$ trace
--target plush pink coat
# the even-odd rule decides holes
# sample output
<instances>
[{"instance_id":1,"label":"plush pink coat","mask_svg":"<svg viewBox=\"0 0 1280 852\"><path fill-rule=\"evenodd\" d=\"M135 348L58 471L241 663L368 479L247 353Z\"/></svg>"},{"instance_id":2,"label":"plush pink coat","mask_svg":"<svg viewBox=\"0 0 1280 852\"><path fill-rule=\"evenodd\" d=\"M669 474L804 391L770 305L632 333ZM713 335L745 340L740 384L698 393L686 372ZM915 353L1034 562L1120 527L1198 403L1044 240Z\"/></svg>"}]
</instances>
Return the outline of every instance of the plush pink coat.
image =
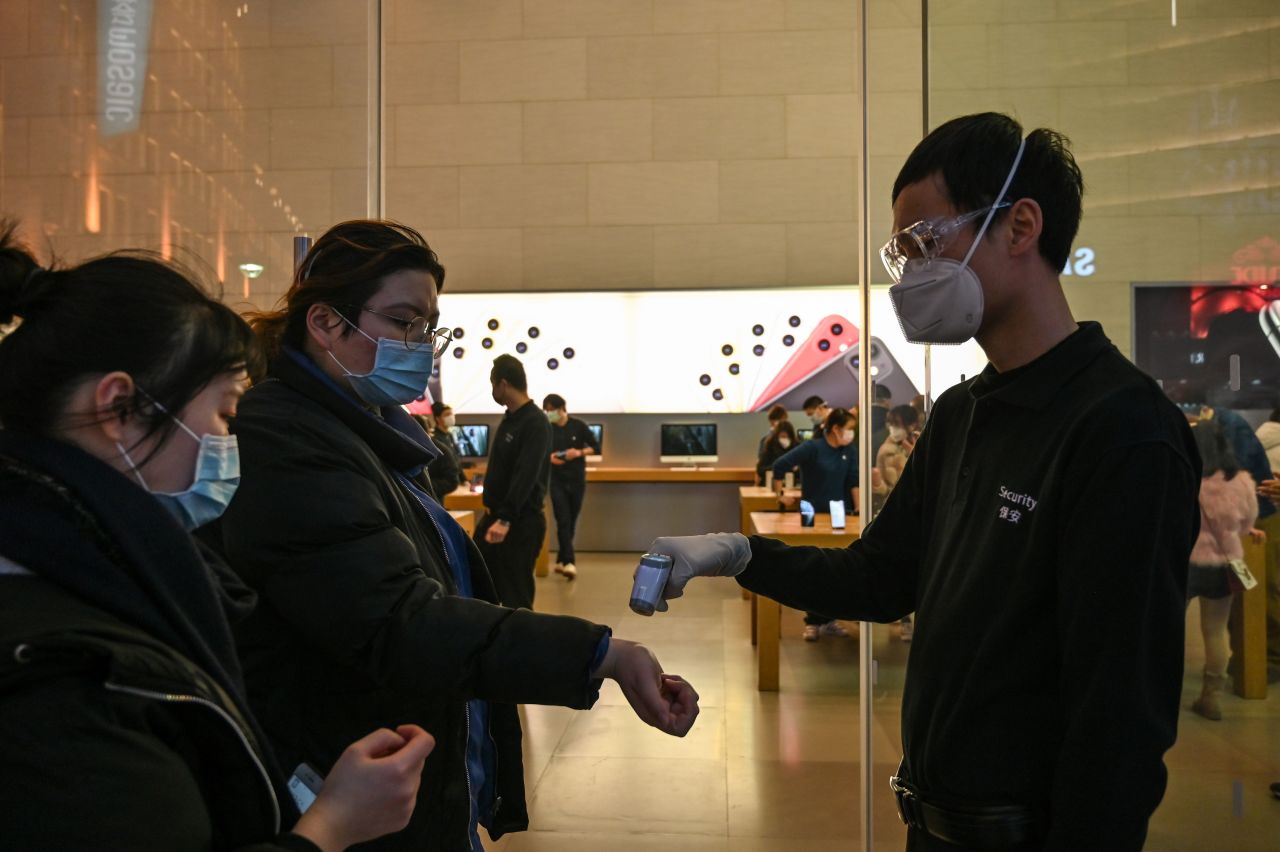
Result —
<instances>
[{"instance_id":1,"label":"plush pink coat","mask_svg":"<svg viewBox=\"0 0 1280 852\"><path fill-rule=\"evenodd\" d=\"M1243 557L1242 535L1252 529L1257 519L1258 507L1255 482L1248 472L1241 470L1230 480L1226 480L1221 471L1202 479L1199 497L1201 513L1201 525L1199 535L1191 554L1190 563L1209 566L1221 565Z\"/></svg>"}]
</instances>

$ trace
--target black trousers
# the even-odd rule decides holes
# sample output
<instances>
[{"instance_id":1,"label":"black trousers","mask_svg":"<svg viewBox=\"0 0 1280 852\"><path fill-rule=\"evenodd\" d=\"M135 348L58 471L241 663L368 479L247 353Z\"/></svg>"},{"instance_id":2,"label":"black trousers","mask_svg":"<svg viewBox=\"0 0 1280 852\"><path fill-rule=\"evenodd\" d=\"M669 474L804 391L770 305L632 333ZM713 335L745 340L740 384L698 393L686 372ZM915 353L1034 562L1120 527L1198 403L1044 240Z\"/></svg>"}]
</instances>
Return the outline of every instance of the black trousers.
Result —
<instances>
[{"instance_id":1,"label":"black trousers","mask_svg":"<svg viewBox=\"0 0 1280 852\"><path fill-rule=\"evenodd\" d=\"M487 512L476 527L474 538L493 579L500 603L508 607L532 609L535 595L534 570L546 531L546 521L542 512L536 512L523 516L513 521L505 539L500 544L490 544L485 541L485 534L496 519Z\"/></svg>"},{"instance_id":2,"label":"black trousers","mask_svg":"<svg viewBox=\"0 0 1280 852\"><path fill-rule=\"evenodd\" d=\"M582 508L585 491L585 482L559 482L553 477L549 487L557 530L557 562L561 564L576 563L574 540L576 533L576 524Z\"/></svg>"}]
</instances>

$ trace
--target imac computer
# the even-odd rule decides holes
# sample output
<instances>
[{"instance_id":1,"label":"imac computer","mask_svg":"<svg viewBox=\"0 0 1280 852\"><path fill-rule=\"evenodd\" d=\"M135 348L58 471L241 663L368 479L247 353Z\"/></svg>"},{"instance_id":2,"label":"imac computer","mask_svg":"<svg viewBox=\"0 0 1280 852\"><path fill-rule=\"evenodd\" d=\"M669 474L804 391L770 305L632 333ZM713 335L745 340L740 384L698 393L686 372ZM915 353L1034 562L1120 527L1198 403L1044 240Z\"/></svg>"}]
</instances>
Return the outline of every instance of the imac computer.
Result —
<instances>
[{"instance_id":1,"label":"imac computer","mask_svg":"<svg viewBox=\"0 0 1280 852\"><path fill-rule=\"evenodd\" d=\"M485 424L461 424L451 427L450 431L458 448L459 456L463 458L487 458L489 441L489 426Z\"/></svg>"},{"instance_id":2,"label":"imac computer","mask_svg":"<svg viewBox=\"0 0 1280 852\"><path fill-rule=\"evenodd\" d=\"M661 424L660 429L660 462L694 466L698 464L711 464L718 461L717 448L717 425L713 423L695 423L693 424Z\"/></svg>"},{"instance_id":3,"label":"imac computer","mask_svg":"<svg viewBox=\"0 0 1280 852\"><path fill-rule=\"evenodd\" d=\"M600 453L586 456L584 461L588 464L597 464L603 462L603 443L604 425L599 423L587 423L588 427L594 437L596 444L600 449Z\"/></svg>"}]
</instances>

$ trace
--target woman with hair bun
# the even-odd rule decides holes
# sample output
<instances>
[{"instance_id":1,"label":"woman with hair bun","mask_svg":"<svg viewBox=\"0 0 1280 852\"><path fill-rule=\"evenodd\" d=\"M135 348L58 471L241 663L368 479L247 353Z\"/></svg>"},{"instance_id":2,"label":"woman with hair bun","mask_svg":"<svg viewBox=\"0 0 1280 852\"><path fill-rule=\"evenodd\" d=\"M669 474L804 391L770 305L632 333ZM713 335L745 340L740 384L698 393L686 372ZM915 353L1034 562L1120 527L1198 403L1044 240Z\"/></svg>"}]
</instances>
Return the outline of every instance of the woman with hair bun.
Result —
<instances>
[{"instance_id":1,"label":"woman with hair bun","mask_svg":"<svg viewBox=\"0 0 1280 852\"><path fill-rule=\"evenodd\" d=\"M434 741L418 726L380 729L345 748L309 809L301 817L247 701L227 617L240 618L253 606L252 596L188 532L218 516L235 491L239 473L236 442L227 429L257 353L251 331L236 314L207 295L178 267L141 252L114 253L71 267L44 270L15 238L15 225L0 223L0 327L12 327L0 340L0 737L1 836L6 848L33 850L112 848L183 850L242 849L338 850L398 829L407 822L417 794L417 773Z\"/></svg>"},{"instance_id":2,"label":"woman with hair bun","mask_svg":"<svg viewBox=\"0 0 1280 852\"><path fill-rule=\"evenodd\" d=\"M378 849L480 851L479 825L495 838L527 827L518 702L588 708L597 701L602 678L614 678L640 719L671 735L684 736L697 716L697 695L686 682L664 673L654 655L642 645L611 638L610 628L571 618L500 606L490 574L474 542L433 497L425 469L440 452L402 406L424 395L437 356L446 350L450 335L437 327L445 268L418 232L395 222L360 220L337 224L317 240L301 263L279 310L253 316L251 322L272 357L266 379L247 392L234 426L246 461L242 485L221 524L222 544L233 569L261 596L261 604L237 631L251 697L286 767L300 761L327 768L356 729L408 719L432 730L440 745L426 763L418 807L407 829L378 843Z\"/></svg>"}]
</instances>

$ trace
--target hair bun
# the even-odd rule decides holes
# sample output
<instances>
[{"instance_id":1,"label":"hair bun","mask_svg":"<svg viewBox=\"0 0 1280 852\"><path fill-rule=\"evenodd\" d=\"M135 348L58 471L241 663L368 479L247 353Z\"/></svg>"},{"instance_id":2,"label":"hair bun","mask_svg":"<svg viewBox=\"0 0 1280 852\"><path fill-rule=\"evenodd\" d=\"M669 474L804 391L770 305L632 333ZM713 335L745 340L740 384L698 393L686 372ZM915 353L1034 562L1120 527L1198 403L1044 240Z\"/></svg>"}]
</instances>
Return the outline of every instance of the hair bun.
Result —
<instances>
[{"instance_id":1,"label":"hair bun","mask_svg":"<svg viewBox=\"0 0 1280 852\"><path fill-rule=\"evenodd\" d=\"M48 271L39 265L25 246L18 242L16 234L16 223L0 221L0 325L10 324L16 317L23 315L23 308L29 304L45 282L41 281Z\"/></svg>"}]
</instances>

